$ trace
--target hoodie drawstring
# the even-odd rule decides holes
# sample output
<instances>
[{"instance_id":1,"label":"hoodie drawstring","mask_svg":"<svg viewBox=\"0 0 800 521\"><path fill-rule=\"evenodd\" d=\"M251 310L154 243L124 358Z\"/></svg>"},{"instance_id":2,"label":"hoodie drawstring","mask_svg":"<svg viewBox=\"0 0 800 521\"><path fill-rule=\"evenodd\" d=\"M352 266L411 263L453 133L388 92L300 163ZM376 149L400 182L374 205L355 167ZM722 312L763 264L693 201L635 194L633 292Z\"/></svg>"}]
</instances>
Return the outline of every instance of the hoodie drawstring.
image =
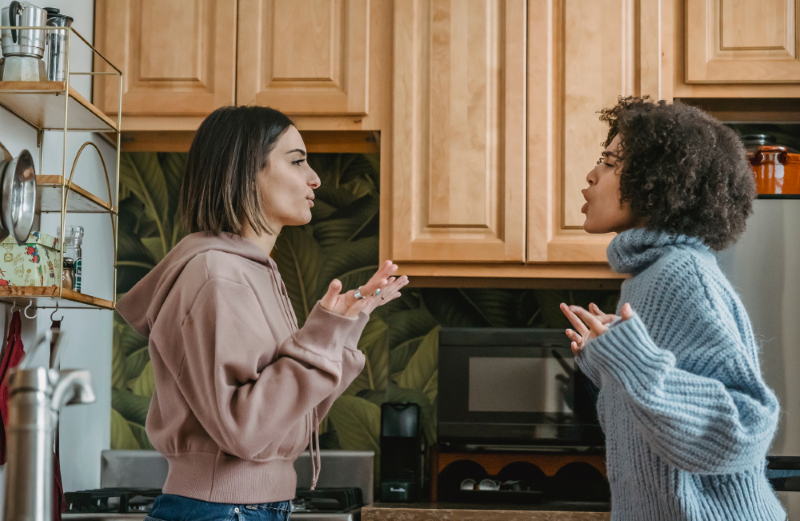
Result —
<instances>
[{"instance_id":1,"label":"hoodie drawstring","mask_svg":"<svg viewBox=\"0 0 800 521\"><path fill-rule=\"evenodd\" d=\"M321 459L319 445L319 433L317 428L314 426L318 424L318 418L316 409L315 407L307 417L309 420L309 452L312 470L312 481L310 490L314 491L318 481L321 469ZM317 447L315 456L314 444L315 440Z\"/></svg>"},{"instance_id":2,"label":"hoodie drawstring","mask_svg":"<svg viewBox=\"0 0 800 521\"><path fill-rule=\"evenodd\" d=\"M321 469L321 458L319 446L319 433L317 428L319 421L316 408L307 416L309 435L308 444L312 470L312 481L310 489L314 491L318 481ZM297 328L296 320L290 310L291 303L286 292L285 286L274 270L270 270L271 276L281 295L277 298L281 301L283 310L288 323L293 325ZM316 440L316 452L313 444Z\"/></svg>"},{"instance_id":3,"label":"hoodie drawstring","mask_svg":"<svg viewBox=\"0 0 800 521\"><path fill-rule=\"evenodd\" d=\"M314 430L316 443L316 474L313 480L313 486L315 486L319 478L321 471L321 459L319 439L319 420L316 408L314 408L313 413L314 418L313 421L316 426Z\"/></svg>"}]
</instances>

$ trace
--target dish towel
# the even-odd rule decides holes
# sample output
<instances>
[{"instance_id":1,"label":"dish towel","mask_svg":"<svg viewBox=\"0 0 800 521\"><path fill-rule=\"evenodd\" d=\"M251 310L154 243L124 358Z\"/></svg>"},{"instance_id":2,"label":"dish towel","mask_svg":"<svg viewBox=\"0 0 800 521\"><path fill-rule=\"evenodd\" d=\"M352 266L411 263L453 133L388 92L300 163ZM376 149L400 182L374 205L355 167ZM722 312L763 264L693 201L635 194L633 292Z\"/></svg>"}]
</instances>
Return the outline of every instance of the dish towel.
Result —
<instances>
[{"instance_id":1,"label":"dish towel","mask_svg":"<svg viewBox=\"0 0 800 521\"><path fill-rule=\"evenodd\" d=\"M0 418L3 422L0 426L0 465L6 464L6 433L5 426L8 425L8 417L9 411L8 404L10 396L10 390L6 381L6 377L10 369L16 367L22 360L24 356L24 351L21 336L21 326L20 311L15 311L12 316L7 343L0 362Z\"/></svg>"}]
</instances>

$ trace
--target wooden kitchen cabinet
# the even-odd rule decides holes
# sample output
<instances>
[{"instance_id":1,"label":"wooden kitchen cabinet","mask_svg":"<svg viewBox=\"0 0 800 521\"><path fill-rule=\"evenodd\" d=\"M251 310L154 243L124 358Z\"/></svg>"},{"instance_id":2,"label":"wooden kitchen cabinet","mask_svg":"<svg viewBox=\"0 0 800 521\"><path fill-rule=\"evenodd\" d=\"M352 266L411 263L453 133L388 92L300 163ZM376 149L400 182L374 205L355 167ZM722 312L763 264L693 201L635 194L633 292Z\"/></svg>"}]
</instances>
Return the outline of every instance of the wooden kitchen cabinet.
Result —
<instances>
[{"instance_id":1,"label":"wooden kitchen cabinet","mask_svg":"<svg viewBox=\"0 0 800 521\"><path fill-rule=\"evenodd\" d=\"M369 100L369 42L370 0L239 0L237 91L237 105L255 104L274 107L290 115L308 115L327 116L348 115L363 116L368 114Z\"/></svg>"},{"instance_id":2,"label":"wooden kitchen cabinet","mask_svg":"<svg viewBox=\"0 0 800 521\"><path fill-rule=\"evenodd\" d=\"M338 131L379 132L391 125L392 31L393 2L389 0L97 0L95 22L96 44L125 74L123 93L124 144L136 143L135 150L156 146L162 151L188 150L192 134L207 115L222 105L268 105L289 114L301 131ZM118 83L101 76L95 79L94 102L108 114L117 114ZM358 142L349 149L359 150Z\"/></svg>"},{"instance_id":3,"label":"wooden kitchen cabinet","mask_svg":"<svg viewBox=\"0 0 800 521\"><path fill-rule=\"evenodd\" d=\"M800 98L800 59L798 45L798 28L800 21L796 0L667 0L673 3L675 26L674 53L676 57L674 81L674 94L676 98Z\"/></svg>"},{"instance_id":4,"label":"wooden kitchen cabinet","mask_svg":"<svg viewBox=\"0 0 800 521\"><path fill-rule=\"evenodd\" d=\"M795 0L686 0L686 83L724 83L800 83L800 64L797 46L797 17Z\"/></svg>"},{"instance_id":5,"label":"wooden kitchen cabinet","mask_svg":"<svg viewBox=\"0 0 800 521\"><path fill-rule=\"evenodd\" d=\"M394 3L394 106L391 214L391 256L398 262L525 262L525 0L406 0Z\"/></svg>"},{"instance_id":6,"label":"wooden kitchen cabinet","mask_svg":"<svg viewBox=\"0 0 800 521\"><path fill-rule=\"evenodd\" d=\"M620 95L649 95L656 99L671 99L671 55L662 50L671 46L670 7L660 0L593 0L529 0L528 57L527 242L527 259L528 263L557 262L606 262L606 246L613 236L590 235L582 230L584 218L580 210L585 201L580 190L587 186L586 177L599 159L609 127L599 120L599 110L615 105Z\"/></svg>"},{"instance_id":7,"label":"wooden kitchen cabinet","mask_svg":"<svg viewBox=\"0 0 800 521\"><path fill-rule=\"evenodd\" d=\"M228 0L96 0L95 40L97 49L124 72L122 103L127 128L137 128L143 125L151 130L160 130L159 118L181 118L191 121L194 126L215 109L235 102L236 16L238 3ZM94 103L106 114L112 115L118 112L118 82L103 76L95 76ZM101 59L94 65L101 71Z\"/></svg>"},{"instance_id":8,"label":"wooden kitchen cabinet","mask_svg":"<svg viewBox=\"0 0 800 521\"><path fill-rule=\"evenodd\" d=\"M600 109L614 105L620 95L644 95L671 100L671 68L671 33L664 24L671 20L671 6L659 0L565 0L489 1L410 0L395 3L394 128L390 224L391 244L385 246L381 256L398 261L404 273L418 277L445 277L568 278L620 278L607 266L605 249L612 237L584 233L581 189L602 151L608 127L598 119Z\"/></svg>"}]
</instances>

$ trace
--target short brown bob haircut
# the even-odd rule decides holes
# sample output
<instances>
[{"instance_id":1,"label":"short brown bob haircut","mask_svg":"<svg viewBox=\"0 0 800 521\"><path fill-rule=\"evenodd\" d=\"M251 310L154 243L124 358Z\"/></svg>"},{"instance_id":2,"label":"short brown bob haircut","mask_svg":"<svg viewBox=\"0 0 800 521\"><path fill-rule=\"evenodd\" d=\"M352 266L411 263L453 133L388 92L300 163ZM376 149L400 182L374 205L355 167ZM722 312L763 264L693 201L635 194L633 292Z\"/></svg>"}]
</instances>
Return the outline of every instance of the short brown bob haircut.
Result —
<instances>
[{"instance_id":1,"label":"short brown bob haircut","mask_svg":"<svg viewBox=\"0 0 800 521\"><path fill-rule=\"evenodd\" d=\"M282 135L293 123L285 114L267 107L241 107L221 107L209 115L201 124L193 140L189 153L180 195L180 210L182 223L187 233L204 232L210 235L219 235L222 231L241 235L245 221L258 233L273 234L265 218L261 195L258 189L258 174L267 166L269 155Z\"/></svg>"}]
</instances>

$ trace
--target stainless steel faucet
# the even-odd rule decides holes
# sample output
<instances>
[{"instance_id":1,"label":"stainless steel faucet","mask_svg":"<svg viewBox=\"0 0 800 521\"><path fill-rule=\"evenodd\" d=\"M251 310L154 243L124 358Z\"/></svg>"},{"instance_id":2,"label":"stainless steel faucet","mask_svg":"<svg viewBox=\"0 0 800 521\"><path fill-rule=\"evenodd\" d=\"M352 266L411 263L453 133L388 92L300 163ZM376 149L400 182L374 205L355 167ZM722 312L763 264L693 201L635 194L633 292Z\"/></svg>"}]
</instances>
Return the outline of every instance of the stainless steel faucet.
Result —
<instances>
[{"instance_id":1,"label":"stainless steel faucet","mask_svg":"<svg viewBox=\"0 0 800 521\"><path fill-rule=\"evenodd\" d=\"M54 443L54 433L57 427L59 410L65 405L91 403L96 400L91 386L89 370L56 370L52 368L40 367L25 369L25 359L18 369L9 375L10 400L9 405L9 424L6 428L8 461L6 465L3 521L52 521L52 498ZM34 348L25 358L30 359L41 344L50 344L52 332L48 330L38 336ZM57 338L52 360L56 360L61 338Z\"/></svg>"}]
</instances>

